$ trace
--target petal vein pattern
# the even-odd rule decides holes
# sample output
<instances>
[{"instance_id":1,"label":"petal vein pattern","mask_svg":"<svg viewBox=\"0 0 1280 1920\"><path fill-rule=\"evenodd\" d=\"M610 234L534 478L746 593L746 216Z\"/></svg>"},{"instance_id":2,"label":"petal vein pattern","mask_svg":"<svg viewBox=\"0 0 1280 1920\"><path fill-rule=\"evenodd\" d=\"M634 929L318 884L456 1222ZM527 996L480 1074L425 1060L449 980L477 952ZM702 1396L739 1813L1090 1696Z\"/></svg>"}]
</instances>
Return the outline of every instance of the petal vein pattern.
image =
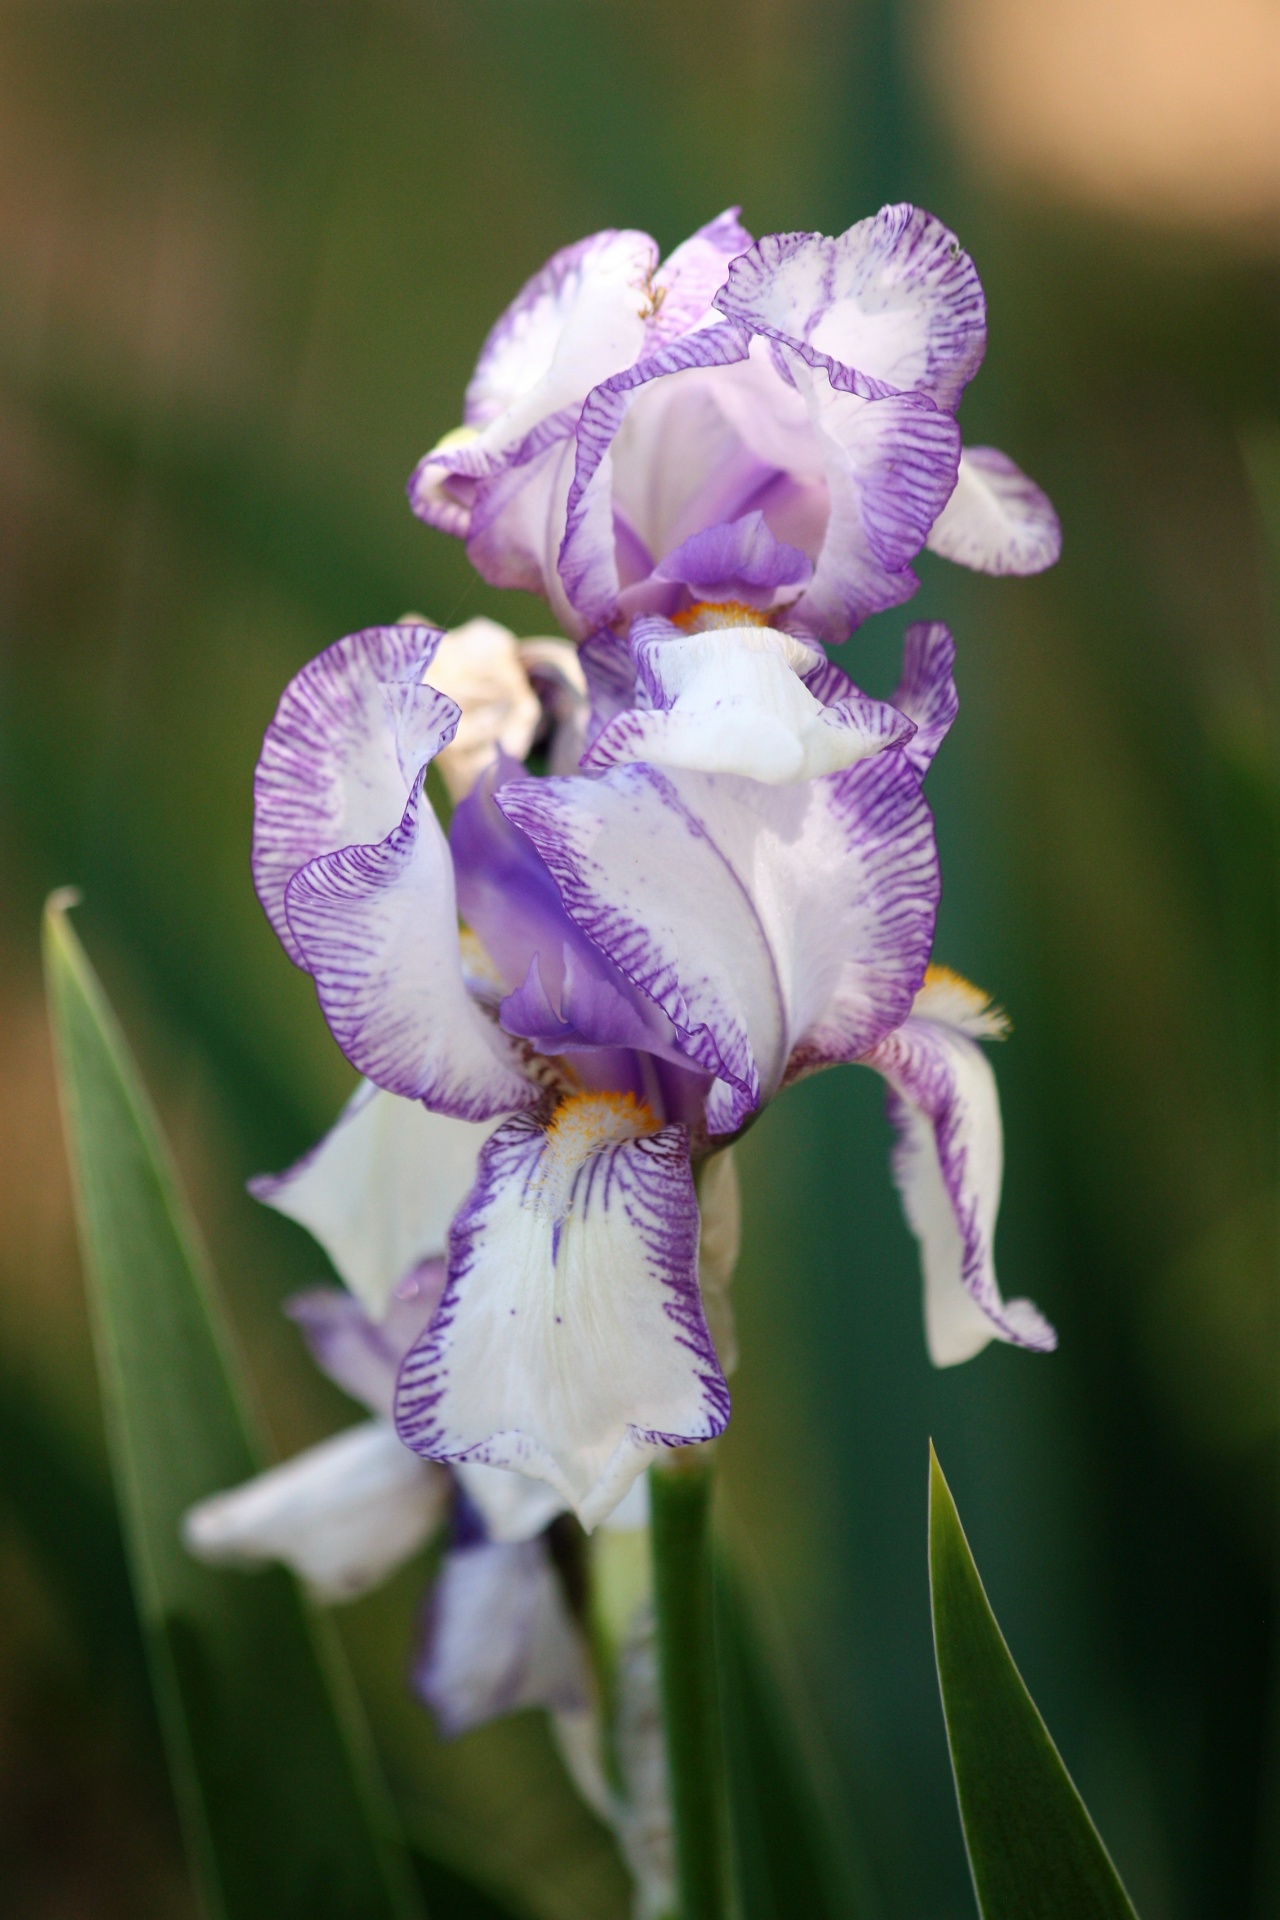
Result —
<instances>
[{"instance_id":1,"label":"petal vein pattern","mask_svg":"<svg viewBox=\"0 0 1280 1920\"><path fill-rule=\"evenodd\" d=\"M445 694L421 684L442 637L437 629L409 624L361 631L336 642L306 666L289 682L266 734L255 775L252 867L257 893L272 925L295 964L305 964L287 919L284 896L291 876L313 859L343 846L381 840L399 821L414 774L454 735L460 710ZM414 745L421 755L406 775L401 766L402 748L409 744L389 722L388 692L394 690L404 704L412 688Z\"/></svg>"},{"instance_id":2,"label":"petal vein pattern","mask_svg":"<svg viewBox=\"0 0 1280 1920\"><path fill-rule=\"evenodd\" d=\"M285 898L290 927L335 1039L353 1065L378 1085L460 1119L480 1121L532 1104L538 1095L521 1073L509 1043L469 996L462 976L453 869L446 841L418 782L398 826L380 845L348 846L312 862L290 881Z\"/></svg>"},{"instance_id":3,"label":"petal vein pattern","mask_svg":"<svg viewBox=\"0 0 1280 1920\"><path fill-rule=\"evenodd\" d=\"M476 1189L453 1225L446 1291L432 1325L404 1362L397 1390L396 1423L404 1443L428 1458L511 1467L550 1482L589 1528L609 1514L660 1448L712 1438L728 1423L729 1397L701 1309L697 1279L698 1216L684 1127L667 1127L631 1137L639 1110L615 1096L579 1095L567 1102L548 1127L521 1115L501 1126L483 1151Z\"/></svg>"}]
</instances>

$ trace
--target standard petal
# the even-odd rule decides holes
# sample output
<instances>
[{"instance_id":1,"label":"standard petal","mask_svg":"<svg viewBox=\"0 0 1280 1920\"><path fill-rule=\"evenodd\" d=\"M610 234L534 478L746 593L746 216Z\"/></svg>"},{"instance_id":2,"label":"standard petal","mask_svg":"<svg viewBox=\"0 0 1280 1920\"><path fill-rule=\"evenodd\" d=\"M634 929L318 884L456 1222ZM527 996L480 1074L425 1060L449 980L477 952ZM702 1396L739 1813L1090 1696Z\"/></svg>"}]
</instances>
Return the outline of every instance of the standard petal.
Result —
<instances>
[{"instance_id":1,"label":"standard petal","mask_svg":"<svg viewBox=\"0 0 1280 1920\"><path fill-rule=\"evenodd\" d=\"M442 1522L448 1502L448 1476L408 1451L388 1424L374 1420L344 1431L235 1489L212 1496L187 1512L182 1529L185 1546L196 1557L214 1564L251 1568L278 1561L293 1569L324 1602L349 1600L377 1585L420 1548Z\"/></svg>"},{"instance_id":2,"label":"standard petal","mask_svg":"<svg viewBox=\"0 0 1280 1920\"><path fill-rule=\"evenodd\" d=\"M455 703L434 689L417 692L414 711L421 756L405 775L394 714L388 704L388 690L422 686L441 636L430 626L406 623L357 633L340 640L312 661L288 684L265 738L254 781L253 875L258 895L277 934L295 962L304 964L285 911L285 892L292 875L315 858L344 846L382 840L399 821L414 777L428 758L451 739L459 717Z\"/></svg>"},{"instance_id":3,"label":"standard petal","mask_svg":"<svg viewBox=\"0 0 1280 1920\"><path fill-rule=\"evenodd\" d=\"M898 1135L892 1166L909 1224L920 1245L924 1278L926 1336L931 1359L941 1367L971 1358L993 1337L1042 1352L1057 1345L1054 1330L1029 1300L1003 1301L994 1270L994 1234L1002 1181L1003 1149L999 1102L991 1067L970 1033L986 1006L985 997L950 975L928 981L917 1000L917 1011L864 1058L890 1083L889 1111Z\"/></svg>"},{"instance_id":4,"label":"standard petal","mask_svg":"<svg viewBox=\"0 0 1280 1920\"><path fill-rule=\"evenodd\" d=\"M1055 564L1061 552L1061 527L1049 498L1005 455L996 448L980 447L962 450L955 490L930 532L927 546L944 557L992 575L1030 575Z\"/></svg>"},{"instance_id":5,"label":"standard petal","mask_svg":"<svg viewBox=\"0 0 1280 1920\"><path fill-rule=\"evenodd\" d=\"M648 321L646 349L667 342L706 319L716 293L725 282L730 262L753 246L753 236L739 223L739 208L732 207L692 235L665 260L653 276L653 312Z\"/></svg>"},{"instance_id":6,"label":"standard petal","mask_svg":"<svg viewBox=\"0 0 1280 1920\"><path fill-rule=\"evenodd\" d=\"M918 392L951 411L982 361L986 337L985 301L976 270L954 235L925 209L893 204L835 237L802 233L768 235L730 267L726 286L714 299L720 311L756 332L798 350L812 366L826 368L835 387L873 399L887 392Z\"/></svg>"},{"instance_id":7,"label":"standard petal","mask_svg":"<svg viewBox=\"0 0 1280 1920\"><path fill-rule=\"evenodd\" d=\"M414 1670L415 1688L436 1716L442 1735L453 1737L521 1708L540 1707L569 1712L585 1707L590 1694L582 1639L570 1616L553 1566L541 1540L522 1542L480 1542L452 1549L445 1557L428 1606L423 1642Z\"/></svg>"},{"instance_id":8,"label":"standard petal","mask_svg":"<svg viewBox=\"0 0 1280 1920\"><path fill-rule=\"evenodd\" d=\"M380 1319L391 1305L394 1287L420 1262L444 1251L449 1222L473 1185L478 1152L491 1127L429 1111L418 1102L386 1092L366 1081L354 1094L330 1132L296 1164L281 1174L260 1176L249 1184L253 1196L303 1225L324 1248L339 1275L371 1316Z\"/></svg>"},{"instance_id":9,"label":"standard petal","mask_svg":"<svg viewBox=\"0 0 1280 1920\"><path fill-rule=\"evenodd\" d=\"M581 1094L562 1102L546 1129L521 1115L500 1128L483 1153L477 1187L453 1229L447 1290L430 1329L404 1362L397 1397L397 1427L404 1441L426 1457L512 1467L547 1480L590 1528L610 1512L659 1449L710 1438L728 1422L728 1394L706 1327L697 1289L697 1210L683 1127L647 1131L644 1110L618 1096Z\"/></svg>"},{"instance_id":10,"label":"standard petal","mask_svg":"<svg viewBox=\"0 0 1280 1920\"><path fill-rule=\"evenodd\" d=\"M914 722L917 731L903 746L907 758L923 778L958 713L958 697L953 676L955 649L951 633L943 623L913 623L905 631L902 670L891 704Z\"/></svg>"},{"instance_id":11,"label":"standard petal","mask_svg":"<svg viewBox=\"0 0 1280 1920\"><path fill-rule=\"evenodd\" d=\"M419 784L412 791L399 826L379 845L349 846L312 862L288 883L286 907L297 948L312 975L330 1030L353 1065L379 1086L462 1120L480 1121L531 1104L537 1095L519 1070L508 1042L467 993L462 974L453 869L446 841Z\"/></svg>"},{"instance_id":12,"label":"standard petal","mask_svg":"<svg viewBox=\"0 0 1280 1920\"><path fill-rule=\"evenodd\" d=\"M651 707L627 710L599 735L583 761L593 771L633 761L709 772L738 774L774 785L803 781L847 767L910 735L913 723L884 703L870 700L846 682L847 694L835 704L825 706L801 678L823 662L814 649L773 628L758 625L685 633L657 616L635 622L631 645Z\"/></svg>"},{"instance_id":13,"label":"standard petal","mask_svg":"<svg viewBox=\"0 0 1280 1920\"><path fill-rule=\"evenodd\" d=\"M502 753L522 762L530 748L541 720L541 706L526 673L518 643L511 631L482 616L444 634L427 671L428 683L450 698L462 714L452 741L438 754L438 766L455 801L471 790L481 773Z\"/></svg>"}]
</instances>

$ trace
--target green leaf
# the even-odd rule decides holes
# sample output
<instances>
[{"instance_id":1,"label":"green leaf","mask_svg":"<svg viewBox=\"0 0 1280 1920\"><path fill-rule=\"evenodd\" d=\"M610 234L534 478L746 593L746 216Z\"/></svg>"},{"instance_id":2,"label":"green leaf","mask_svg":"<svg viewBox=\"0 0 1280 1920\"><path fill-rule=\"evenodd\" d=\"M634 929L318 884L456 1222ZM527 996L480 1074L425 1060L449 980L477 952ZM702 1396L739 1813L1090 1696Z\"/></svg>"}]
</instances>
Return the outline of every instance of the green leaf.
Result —
<instances>
[{"instance_id":1,"label":"green leaf","mask_svg":"<svg viewBox=\"0 0 1280 1920\"><path fill-rule=\"evenodd\" d=\"M254 1474L264 1458L206 1260L126 1044L65 914L71 896L54 895L44 916L46 976L112 1466L136 1597L192 1868L208 1914L229 1920L410 1920L422 1910L406 1857L399 1846L354 1695L330 1629L281 1570L252 1577L200 1566L185 1553L178 1534L182 1514L195 1500Z\"/></svg>"},{"instance_id":2,"label":"green leaf","mask_svg":"<svg viewBox=\"0 0 1280 1920\"><path fill-rule=\"evenodd\" d=\"M929 1518L930 1572L936 1656L957 1795L982 1920L1136 1920L1133 1908L1104 1845L1019 1674L988 1601L941 1468L931 1446Z\"/></svg>"}]
</instances>

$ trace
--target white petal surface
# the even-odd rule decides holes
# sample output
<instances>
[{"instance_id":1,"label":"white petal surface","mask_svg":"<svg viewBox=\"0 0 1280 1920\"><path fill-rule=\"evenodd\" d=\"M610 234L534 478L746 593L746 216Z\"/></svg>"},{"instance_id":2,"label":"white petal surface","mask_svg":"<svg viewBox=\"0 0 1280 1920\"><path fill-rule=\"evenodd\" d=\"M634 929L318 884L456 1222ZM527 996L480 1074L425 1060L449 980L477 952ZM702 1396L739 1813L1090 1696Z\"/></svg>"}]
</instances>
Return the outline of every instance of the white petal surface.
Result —
<instances>
[{"instance_id":1,"label":"white petal surface","mask_svg":"<svg viewBox=\"0 0 1280 1920\"><path fill-rule=\"evenodd\" d=\"M427 682L455 702L461 715L454 738L438 755L438 766L455 801L463 797L501 752L520 762L527 755L541 718L540 704L526 674L516 637L506 628L484 617L478 617L444 634L426 673Z\"/></svg>"},{"instance_id":2,"label":"white petal surface","mask_svg":"<svg viewBox=\"0 0 1280 1920\"><path fill-rule=\"evenodd\" d=\"M1046 495L1006 456L995 448L982 447L962 450L955 490L933 526L927 544L931 550L955 562L994 575L1030 575L1054 564L1062 551L1059 519Z\"/></svg>"},{"instance_id":3,"label":"white petal surface","mask_svg":"<svg viewBox=\"0 0 1280 1920\"><path fill-rule=\"evenodd\" d=\"M543 1481L512 1470L463 1461L455 1464L452 1470L483 1521L489 1540L501 1542L525 1541L534 1538L560 1513L565 1511L565 1503L556 1490Z\"/></svg>"},{"instance_id":4,"label":"white petal surface","mask_svg":"<svg viewBox=\"0 0 1280 1920\"><path fill-rule=\"evenodd\" d=\"M427 1110L420 1102L385 1092L367 1081L354 1094L331 1131L301 1160L282 1174L261 1177L250 1185L255 1197L304 1226L323 1247L343 1281L374 1320L383 1318L397 1283L420 1261L444 1251L449 1223L473 1184L479 1150L493 1128Z\"/></svg>"},{"instance_id":5,"label":"white petal surface","mask_svg":"<svg viewBox=\"0 0 1280 1920\"><path fill-rule=\"evenodd\" d=\"M389 695L422 683L441 635L432 627L407 623L360 632L340 640L308 664L289 682L265 736L254 782L253 874L259 897L281 941L296 962L303 964L285 912L285 891L292 876L312 859L344 846L382 840L399 821L414 777L428 758L452 737L459 711L449 699L433 689L419 698L412 713L421 758L405 773Z\"/></svg>"},{"instance_id":6,"label":"white petal surface","mask_svg":"<svg viewBox=\"0 0 1280 1920\"><path fill-rule=\"evenodd\" d=\"M812 779L868 757L909 733L910 724L890 707L857 694L837 706L825 706L800 678L823 660L816 650L774 629L756 625L685 634L661 620L638 621L631 644L654 706L627 710L598 736L583 764L590 769L641 761L711 773L736 773L774 785Z\"/></svg>"},{"instance_id":7,"label":"white petal surface","mask_svg":"<svg viewBox=\"0 0 1280 1920\"><path fill-rule=\"evenodd\" d=\"M407 1451L390 1426L375 1420L344 1431L233 1490L213 1496L190 1510L183 1522L183 1542L194 1556L214 1564L251 1568L279 1561L303 1578L319 1598L331 1603L351 1599L380 1583L423 1545L444 1518L448 1500L448 1475Z\"/></svg>"},{"instance_id":8,"label":"white petal surface","mask_svg":"<svg viewBox=\"0 0 1280 1920\"><path fill-rule=\"evenodd\" d=\"M444 836L418 785L413 791L399 826L380 846L351 846L311 863L290 881L286 901L290 926L304 965L312 974L330 1030L351 1063L379 1086L461 1119L477 1121L530 1104L535 1094L519 1070L509 1043L469 996L462 975L453 866Z\"/></svg>"},{"instance_id":9,"label":"white petal surface","mask_svg":"<svg viewBox=\"0 0 1280 1920\"><path fill-rule=\"evenodd\" d=\"M892 1165L908 1221L920 1245L924 1278L926 1336L931 1359L940 1367L969 1359L993 1337L1044 1352L1057 1344L1053 1330L1029 1300L1003 1301L995 1274L994 1236L1003 1169L1003 1142L998 1096L990 1064L964 1026L916 1013L868 1054L865 1061L883 1075L891 1088L890 1113L899 1134ZM956 1010L936 988L925 988L920 999L933 1016ZM962 1022L970 1019L972 1004L961 1010Z\"/></svg>"},{"instance_id":10,"label":"white petal surface","mask_svg":"<svg viewBox=\"0 0 1280 1920\"><path fill-rule=\"evenodd\" d=\"M453 1227L447 1290L429 1331L405 1360L397 1395L397 1427L405 1442L430 1458L511 1467L547 1480L590 1528L609 1513L660 1448L705 1439L724 1429L729 1398L702 1315L696 1276L697 1213L684 1130L675 1126L636 1136L637 1109L619 1096L582 1094L564 1102L548 1129L521 1116L501 1126L485 1149L475 1193Z\"/></svg>"},{"instance_id":11,"label":"white petal surface","mask_svg":"<svg viewBox=\"0 0 1280 1920\"><path fill-rule=\"evenodd\" d=\"M571 1712L586 1705L588 1686L584 1650L542 1541L518 1543L481 1542L451 1550L445 1558L433 1592L424 1648L413 1677L419 1693L432 1709L444 1735L452 1737L522 1708L542 1706Z\"/></svg>"}]
</instances>

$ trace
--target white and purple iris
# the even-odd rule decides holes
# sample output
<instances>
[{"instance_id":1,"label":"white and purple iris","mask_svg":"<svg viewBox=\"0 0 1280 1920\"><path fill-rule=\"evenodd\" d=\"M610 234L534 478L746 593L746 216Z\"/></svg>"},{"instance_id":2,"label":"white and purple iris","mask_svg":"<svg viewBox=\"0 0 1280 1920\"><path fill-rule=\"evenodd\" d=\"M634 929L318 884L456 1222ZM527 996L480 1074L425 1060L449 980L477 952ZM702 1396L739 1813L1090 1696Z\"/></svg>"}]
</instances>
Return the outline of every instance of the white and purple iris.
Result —
<instances>
[{"instance_id":1,"label":"white and purple iris","mask_svg":"<svg viewBox=\"0 0 1280 1920\"><path fill-rule=\"evenodd\" d=\"M788 1083L825 1067L858 1062L884 1076L898 1137L893 1171L922 1253L927 1346L939 1366L965 1360L993 1338L1044 1351L1055 1336L1029 1301L1003 1301L992 1262L1003 1153L995 1081L978 1043L1004 1031L984 995L930 961L940 877L923 778L956 713L951 636L937 623L908 628L900 683L889 702L868 698L824 652L869 613L907 599L922 545L994 572L1032 572L1057 557L1057 523L1043 494L990 448L962 455L953 411L985 345L983 294L967 255L931 216L899 206L833 240L806 234L753 241L727 214L661 264L645 235L604 233L554 257L491 333L467 395L466 424L425 458L410 487L419 514L461 536L486 579L542 591L573 639L519 642L487 620L446 635L415 619L343 638L295 676L266 735L255 784L254 876L263 907L363 1082L330 1134L295 1168L255 1184L259 1197L308 1226L347 1285L302 1296L293 1309L318 1360L374 1418L189 1516L192 1549L216 1559L285 1559L329 1599L363 1590L417 1549L451 1509L454 1528L416 1677L447 1729L537 1701L571 1722L589 1700L582 1636L568 1615L542 1533L565 1510L590 1528L644 1525L642 1471L666 1450L713 1440L729 1420L733 1338L726 1293L739 1237L732 1142ZM453 805L447 831L426 796L433 765Z\"/></svg>"}]
</instances>

